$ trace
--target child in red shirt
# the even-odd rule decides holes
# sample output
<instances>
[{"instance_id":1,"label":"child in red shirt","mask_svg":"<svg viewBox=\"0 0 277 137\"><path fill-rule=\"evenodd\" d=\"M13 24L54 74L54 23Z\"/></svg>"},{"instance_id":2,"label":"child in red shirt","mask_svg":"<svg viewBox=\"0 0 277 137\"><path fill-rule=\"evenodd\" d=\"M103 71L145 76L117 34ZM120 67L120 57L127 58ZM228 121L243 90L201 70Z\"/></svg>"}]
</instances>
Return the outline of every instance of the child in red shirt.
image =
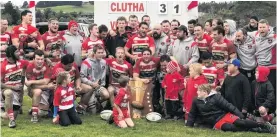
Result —
<instances>
[{"instance_id":1,"label":"child in red shirt","mask_svg":"<svg viewBox=\"0 0 277 137\"><path fill-rule=\"evenodd\" d=\"M203 73L202 66L201 64L197 63L193 64L191 64L189 68L189 74L190 76L188 80L184 83L185 85L185 89L183 97L185 117L186 120L188 115L188 114L190 111L193 99L196 97L197 97L197 89L199 85L206 84L208 83L205 77L202 73Z\"/></svg>"},{"instance_id":2,"label":"child in red shirt","mask_svg":"<svg viewBox=\"0 0 277 137\"><path fill-rule=\"evenodd\" d=\"M163 81L162 82L162 86L165 90L165 100L166 114L165 119L169 119L174 118L176 121L178 118L178 112L177 112L180 105L178 95L181 90L184 89L184 79L178 71L178 65L176 62L172 61L170 61L167 65L167 73L165 76Z\"/></svg>"},{"instance_id":3,"label":"child in red shirt","mask_svg":"<svg viewBox=\"0 0 277 137\"><path fill-rule=\"evenodd\" d=\"M68 126L71 124L78 124L78 125L82 124L82 122L77 113L74 106L75 93L73 88L67 85L72 82L71 81L70 75L69 73L64 71L65 72L60 72L56 80L57 86L54 96L54 102L53 100L54 106L53 123L57 123L59 122L61 126Z\"/></svg>"},{"instance_id":4,"label":"child in red shirt","mask_svg":"<svg viewBox=\"0 0 277 137\"><path fill-rule=\"evenodd\" d=\"M127 92L127 86L129 81L129 77L125 76L121 76L118 80L120 88L119 91L114 100L113 115L113 119L116 125L120 127L121 128L134 127L134 124L130 116L130 106L129 102L130 94L128 90Z\"/></svg>"}]
</instances>

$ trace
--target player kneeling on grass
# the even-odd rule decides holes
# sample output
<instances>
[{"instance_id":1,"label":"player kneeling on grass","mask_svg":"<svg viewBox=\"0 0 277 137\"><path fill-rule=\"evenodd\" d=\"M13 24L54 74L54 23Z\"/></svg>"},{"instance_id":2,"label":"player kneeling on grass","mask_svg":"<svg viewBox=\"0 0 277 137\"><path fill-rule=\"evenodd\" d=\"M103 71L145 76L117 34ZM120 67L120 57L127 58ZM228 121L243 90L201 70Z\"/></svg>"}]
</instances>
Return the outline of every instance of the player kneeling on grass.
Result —
<instances>
[{"instance_id":1,"label":"player kneeling on grass","mask_svg":"<svg viewBox=\"0 0 277 137\"><path fill-rule=\"evenodd\" d=\"M67 72L60 72L56 80L57 86L54 97L54 113L53 118L54 116L53 123L58 123L58 121L61 126L67 126L71 124L82 124L82 122L77 113L75 109L74 102L75 97L75 93L73 88L69 86L70 81L71 83L70 74Z\"/></svg>"},{"instance_id":2,"label":"player kneeling on grass","mask_svg":"<svg viewBox=\"0 0 277 137\"><path fill-rule=\"evenodd\" d=\"M119 91L115 98L114 103L113 113L113 117L115 124L121 128L134 127L134 124L130 116L130 106L129 102L130 94L128 90L127 92L127 86L129 81L129 77L125 76L121 76L118 80L120 87Z\"/></svg>"},{"instance_id":3,"label":"player kneeling on grass","mask_svg":"<svg viewBox=\"0 0 277 137\"><path fill-rule=\"evenodd\" d=\"M192 105L188 118L186 125L187 126L193 127L196 120L197 119L201 119L202 122L209 125L215 129L219 130L228 131L252 131L256 132L275 133L277 129L268 122L264 124L258 123L254 121L242 119L244 116L238 109L226 100L219 94L218 94L214 91L212 91L212 89L211 85L207 84L203 84L203 85L198 86L198 90L197 92L198 96L199 97L194 99Z\"/></svg>"}]
</instances>

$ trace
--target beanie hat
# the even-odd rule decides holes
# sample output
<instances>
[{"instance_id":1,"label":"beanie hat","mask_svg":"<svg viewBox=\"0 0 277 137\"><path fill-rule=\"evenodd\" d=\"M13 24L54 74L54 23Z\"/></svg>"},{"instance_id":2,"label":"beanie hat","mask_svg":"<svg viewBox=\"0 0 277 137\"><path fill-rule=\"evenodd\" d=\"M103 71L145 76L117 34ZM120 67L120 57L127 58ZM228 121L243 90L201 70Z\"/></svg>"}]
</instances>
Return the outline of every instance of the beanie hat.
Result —
<instances>
[{"instance_id":1,"label":"beanie hat","mask_svg":"<svg viewBox=\"0 0 277 137\"><path fill-rule=\"evenodd\" d=\"M258 22L259 21L257 16L251 16L250 19L253 19L257 21Z\"/></svg>"},{"instance_id":2,"label":"beanie hat","mask_svg":"<svg viewBox=\"0 0 277 137\"><path fill-rule=\"evenodd\" d=\"M75 25L76 26L78 26L78 23L76 21L72 20L68 23L68 30L71 30L69 29Z\"/></svg>"},{"instance_id":3,"label":"beanie hat","mask_svg":"<svg viewBox=\"0 0 277 137\"><path fill-rule=\"evenodd\" d=\"M28 26L26 34L27 33L29 35L37 31L37 28L36 28L32 26Z\"/></svg>"},{"instance_id":4,"label":"beanie hat","mask_svg":"<svg viewBox=\"0 0 277 137\"><path fill-rule=\"evenodd\" d=\"M174 61L170 61L167 65L167 69L171 72L173 72L177 71L178 67L178 64L175 62Z\"/></svg>"},{"instance_id":5,"label":"beanie hat","mask_svg":"<svg viewBox=\"0 0 277 137\"><path fill-rule=\"evenodd\" d=\"M258 75L257 82L263 82L267 81L268 78L267 78L270 72L269 68L264 66L259 66L257 67Z\"/></svg>"}]
</instances>

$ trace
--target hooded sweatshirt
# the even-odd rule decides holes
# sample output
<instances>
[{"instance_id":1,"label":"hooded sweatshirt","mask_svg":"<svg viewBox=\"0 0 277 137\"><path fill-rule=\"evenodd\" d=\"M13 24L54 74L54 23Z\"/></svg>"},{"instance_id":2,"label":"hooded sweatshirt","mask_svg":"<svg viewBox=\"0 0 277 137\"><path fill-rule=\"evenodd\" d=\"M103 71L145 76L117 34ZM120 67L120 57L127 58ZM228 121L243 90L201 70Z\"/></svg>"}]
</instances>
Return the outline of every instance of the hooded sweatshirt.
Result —
<instances>
[{"instance_id":1,"label":"hooded sweatshirt","mask_svg":"<svg viewBox=\"0 0 277 137\"><path fill-rule=\"evenodd\" d=\"M256 47L255 49L256 45L253 42L253 37L252 37L248 35L243 43L238 41L234 41L234 45L235 45L238 57L240 59L241 63L241 68L245 70L253 70L257 66L256 55L255 57Z\"/></svg>"},{"instance_id":2,"label":"hooded sweatshirt","mask_svg":"<svg viewBox=\"0 0 277 137\"><path fill-rule=\"evenodd\" d=\"M162 33L159 39L154 39L156 48L154 49L156 50L154 56L157 57L162 56L160 55L165 55L167 52L168 48L170 44L170 40L169 36L168 36L164 33Z\"/></svg>"},{"instance_id":3,"label":"hooded sweatshirt","mask_svg":"<svg viewBox=\"0 0 277 137\"><path fill-rule=\"evenodd\" d=\"M173 42L172 43L169 47L167 55L168 54L170 56L174 56L178 63L184 66L188 66L193 63L197 63L199 58L200 57L198 48L197 44L192 37L189 37L184 40L180 41L181 40L177 39Z\"/></svg>"},{"instance_id":4,"label":"hooded sweatshirt","mask_svg":"<svg viewBox=\"0 0 277 137\"><path fill-rule=\"evenodd\" d=\"M74 53L74 60L78 66L82 66L81 65L82 60L81 55L82 52L81 51L83 40L84 40L82 36L78 33L76 34L78 35L74 35L68 31L66 31L64 37L66 41L66 45L64 50L65 50L66 54L71 54L73 55Z\"/></svg>"},{"instance_id":5,"label":"hooded sweatshirt","mask_svg":"<svg viewBox=\"0 0 277 137\"><path fill-rule=\"evenodd\" d=\"M183 100L186 111L186 113L189 113L190 111L192 102L195 97L197 97L197 91L198 85L206 84L208 83L204 75L200 75L199 77L195 78L190 78L188 79L186 84L186 88L184 92Z\"/></svg>"},{"instance_id":6,"label":"hooded sweatshirt","mask_svg":"<svg viewBox=\"0 0 277 137\"><path fill-rule=\"evenodd\" d=\"M226 36L225 37L229 40L233 41L235 38L236 26L236 22L233 20L228 19L224 21L228 22L229 26L229 33L224 35Z\"/></svg>"},{"instance_id":7,"label":"hooded sweatshirt","mask_svg":"<svg viewBox=\"0 0 277 137\"><path fill-rule=\"evenodd\" d=\"M275 110L274 108L275 104L275 100L274 89L268 78L267 78L270 72L269 68L268 67L261 66L257 67L258 75L257 80L253 81L251 85L251 89L252 93L251 92L252 100L254 107L253 109L257 109L261 106L263 106L266 108L270 109L271 112Z\"/></svg>"}]
</instances>

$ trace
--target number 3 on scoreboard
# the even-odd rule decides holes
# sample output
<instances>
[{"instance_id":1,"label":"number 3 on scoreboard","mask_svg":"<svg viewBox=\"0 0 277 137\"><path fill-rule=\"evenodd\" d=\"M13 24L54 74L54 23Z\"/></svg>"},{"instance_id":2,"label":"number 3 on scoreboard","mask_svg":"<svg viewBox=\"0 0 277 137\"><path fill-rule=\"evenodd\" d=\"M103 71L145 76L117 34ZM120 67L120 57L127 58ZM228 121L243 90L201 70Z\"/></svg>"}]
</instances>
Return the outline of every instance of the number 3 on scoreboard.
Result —
<instances>
[{"instance_id":1,"label":"number 3 on scoreboard","mask_svg":"<svg viewBox=\"0 0 277 137\"><path fill-rule=\"evenodd\" d=\"M159 6L158 11L159 14L167 14L168 6L167 7L167 2L159 2Z\"/></svg>"},{"instance_id":2,"label":"number 3 on scoreboard","mask_svg":"<svg viewBox=\"0 0 277 137\"><path fill-rule=\"evenodd\" d=\"M179 3L175 2L173 2L173 7L172 14L175 15L181 15L181 7Z\"/></svg>"}]
</instances>

